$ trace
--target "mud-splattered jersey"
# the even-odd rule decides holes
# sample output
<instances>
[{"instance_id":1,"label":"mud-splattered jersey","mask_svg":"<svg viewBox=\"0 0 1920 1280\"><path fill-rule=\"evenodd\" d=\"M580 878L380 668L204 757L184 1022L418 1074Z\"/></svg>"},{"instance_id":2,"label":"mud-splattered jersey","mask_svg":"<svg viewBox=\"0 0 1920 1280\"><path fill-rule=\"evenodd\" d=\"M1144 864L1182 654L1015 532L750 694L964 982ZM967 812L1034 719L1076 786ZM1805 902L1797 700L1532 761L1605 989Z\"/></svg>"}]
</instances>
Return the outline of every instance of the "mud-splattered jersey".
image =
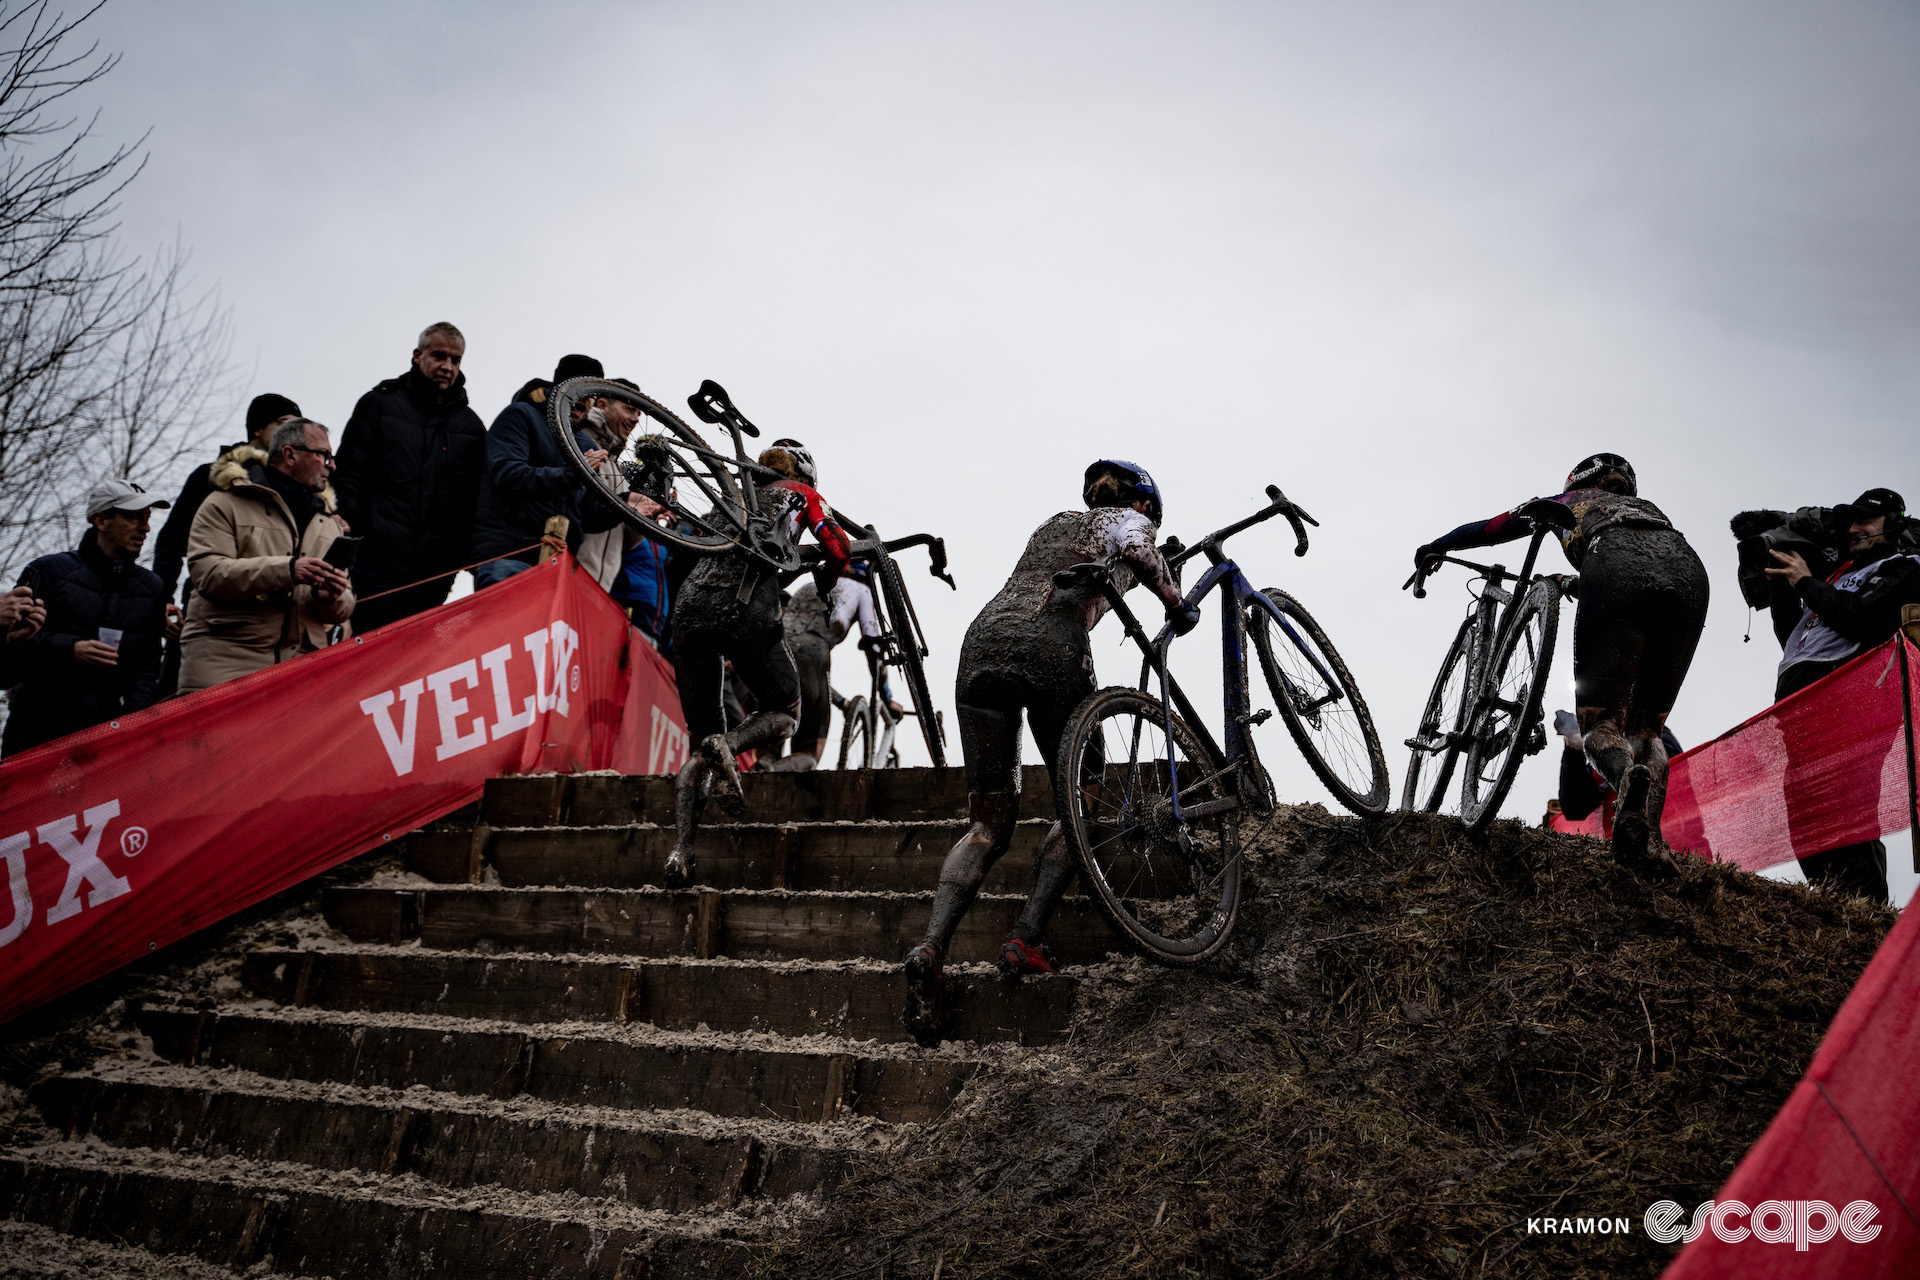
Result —
<instances>
[{"instance_id":1,"label":"mud-splattered jersey","mask_svg":"<svg viewBox=\"0 0 1920 1280\"><path fill-rule=\"evenodd\" d=\"M1672 525L1659 508L1646 499L1622 495L1600 489L1572 490L1544 500L1565 506L1575 518L1572 528L1554 530L1569 563L1577 570L1581 568L1586 554L1603 534L1616 528L1673 529ZM1532 536L1537 526L1533 518L1521 513L1531 503L1526 503L1490 519L1462 525L1431 544L1434 549L1448 551L1499 544Z\"/></svg>"},{"instance_id":2,"label":"mud-splattered jersey","mask_svg":"<svg viewBox=\"0 0 1920 1280\"><path fill-rule=\"evenodd\" d=\"M1139 581L1165 600L1179 599L1179 591L1156 543L1156 527L1142 514L1129 508L1104 507L1086 511L1067 511L1054 516L1034 532L1006 585L981 613L1031 617L1044 613L1074 617L1083 632L1090 632L1109 609L1105 595L1092 588L1055 588L1052 573L1076 564L1114 558L1114 581L1122 594Z\"/></svg>"}]
</instances>

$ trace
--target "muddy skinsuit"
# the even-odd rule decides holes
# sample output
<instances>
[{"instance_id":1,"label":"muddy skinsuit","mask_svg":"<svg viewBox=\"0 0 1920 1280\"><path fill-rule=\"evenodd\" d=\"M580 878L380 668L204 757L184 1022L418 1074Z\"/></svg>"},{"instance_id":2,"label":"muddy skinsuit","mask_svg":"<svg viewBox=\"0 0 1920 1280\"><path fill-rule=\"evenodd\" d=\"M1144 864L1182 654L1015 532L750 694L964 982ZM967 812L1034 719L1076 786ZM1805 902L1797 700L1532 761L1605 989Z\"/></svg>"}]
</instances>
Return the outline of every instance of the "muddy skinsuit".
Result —
<instances>
[{"instance_id":1,"label":"muddy skinsuit","mask_svg":"<svg viewBox=\"0 0 1920 1280\"><path fill-rule=\"evenodd\" d=\"M1614 837L1616 852L1633 861L1662 856L1657 838L1667 785L1667 752L1660 734L1689 668L1706 618L1709 590L1705 569L1684 537L1651 501L1602 489L1580 489L1549 499L1572 512L1572 527L1555 530L1569 562L1580 574L1574 632L1575 703L1588 759L1620 797ZM1449 533L1435 549L1485 545L1530 536L1537 525L1517 511Z\"/></svg>"},{"instance_id":2,"label":"muddy skinsuit","mask_svg":"<svg viewBox=\"0 0 1920 1280\"><path fill-rule=\"evenodd\" d=\"M1051 574L1074 565L1117 555L1114 582L1123 593L1139 579L1169 604L1179 600L1179 590L1154 544L1154 526L1132 508L1104 507L1055 515L1032 535L1008 582L968 627L959 658L956 709L969 789L970 829L951 850L942 868L925 942L943 958L960 919L970 906L988 869L1008 848L1017 818L1020 784L1020 723L1023 709L1050 777L1067 718L1096 687L1088 633L1108 609L1106 598L1093 589L1055 589ZM1042 844L1032 892L1013 933L1023 943L1037 943L1074 869L1057 821Z\"/></svg>"},{"instance_id":3,"label":"muddy skinsuit","mask_svg":"<svg viewBox=\"0 0 1920 1280\"><path fill-rule=\"evenodd\" d=\"M690 883L695 833L717 773L739 788L733 758L746 750L774 746L794 732L799 706L799 682L794 662L784 643L779 576L737 551L704 556L689 574L674 602L672 661L693 752L676 782L677 839L666 868L670 888ZM738 727L727 730L724 708L725 666L728 661L754 698L755 710ZM796 536L810 502L816 511L821 504L811 488L783 481L761 491L764 498L784 500L782 491L804 496L790 518L777 522L788 536ZM844 564L844 536L833 526L839 545L829 552Z\"/></svg>"},{"instance_id":4,"label":"muddy skinsuit","mask_svg":"<svg viewBox=\"0 0 1920 1280\"><path fill-rule=\"evenodd\" d=\"M783 626L786 644L796 663L801 700L798 726L793 736L793 753L770 765L774 771L804 771L818 765L812 749L828 737L832 709L831 670L832 653L845 639L855 619L859 621L863 637L877 633L878 627L869 586L855 579L840 578L824 596L812 579L801 584L788 599Z\"/></svg>"}]
</instances>

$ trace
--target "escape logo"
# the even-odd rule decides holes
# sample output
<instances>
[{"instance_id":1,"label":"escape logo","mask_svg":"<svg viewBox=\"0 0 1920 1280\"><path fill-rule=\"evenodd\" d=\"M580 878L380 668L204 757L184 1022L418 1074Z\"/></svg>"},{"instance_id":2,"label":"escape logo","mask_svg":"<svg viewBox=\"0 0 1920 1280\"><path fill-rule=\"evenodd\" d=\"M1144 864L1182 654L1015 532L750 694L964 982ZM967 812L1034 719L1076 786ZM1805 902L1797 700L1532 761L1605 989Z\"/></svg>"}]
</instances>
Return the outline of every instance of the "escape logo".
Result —
<instances>
[{"instance_id":1,"label":"escape logo","mask_svg":"<svg viewBox=\"0 0 1920 1280\"><path fill-rule=\"evenodd\" d=\"M1692 1242L1708 1229L1723 1243L1737 1244L1750 1238L1768 1244L1792 1243L1798 1252L1832 1240L1837 1233L1854 1243L1866 1244L1880 1235L1882 1226L1872 1221L1880 1211L1872 1201L1856 1200L1838 1210L1823 1200L1765 1201L1751 1208L1737 1200L1703 1202L1695 1211L1690 1225L1681 1225L1686 1213L1680 1205L1667 1199L1650 1206L1643 1219L1647 1235L1660 1243ZM1745 1224L1735 1224L1735 1218L1745 1219Z\"/></svg>"},{"instance_id":2,"label":"escape logo","mask_svg":"<svg viewBox=\"0 0 1920 1280\"><path fill-rule=\"evenodd\" d=\"M1647 1237L1662 1244L1691 1243L1708 1230L1723 1243L1736 1244L1750 1239L1769 1244L1792 1244L1798 1252L1831 1241L1837 1234L1852 1242L1865 1244L1880 1236L1883 1227L1873 1221L1880 1210L1872 1201L1857 1200L1837 1210L1829 1203L1820 1200L1766 1201L1751 1208L1741 1201L1707 1201L1698 1206L1689 1224L1682 1206L1668 1199L1650 1205L1642 1220ZM1632 1230L1631 1218L1615 1216L1546 1217L1527 1218L1527 1234L1628 1235Z\"/></svg>"}]
</instances>

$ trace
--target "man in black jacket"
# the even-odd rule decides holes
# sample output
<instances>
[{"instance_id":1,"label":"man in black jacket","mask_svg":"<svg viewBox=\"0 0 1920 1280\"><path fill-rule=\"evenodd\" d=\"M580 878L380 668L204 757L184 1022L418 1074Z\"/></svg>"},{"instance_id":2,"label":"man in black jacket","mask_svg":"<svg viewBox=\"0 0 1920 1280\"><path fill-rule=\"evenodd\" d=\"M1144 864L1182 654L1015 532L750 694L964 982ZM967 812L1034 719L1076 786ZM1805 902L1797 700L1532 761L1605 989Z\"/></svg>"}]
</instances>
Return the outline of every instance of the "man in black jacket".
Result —
<instances>
[{"instance_id":1,"label":"man in black jacket","mask_svg":"<svg viewBox=\"0 0 1920 1280\"><path fill-rule=\"evenodd\" d=\"M8 649L5 678L13 685L8 722L0 739L0 755L11 755L153 704L158 698L167 593L159 576L134 563L148 536L150 509L170 504L127 480L113 479L94 487L86 505L90 525L76 551L40 557L23 570L21 582L45 603L46 620L37 633Z\"/></svg>"},{"instance_id":2,"label":"man in black jacket","mask_svg":"<svg viewBox=\"0 0 1920 1280\"><path fill-rule=\"evenodd\" d=\"M467 555L486 452L486 429L469 405L460 366L464 357L464 335L451 323L439 322L422 331L405 375L381 382L360 398L342 433L333 485L350 532L362 539L351 574L359 602L352 620L360 634L441 604L452 588L453 572L469 562Z\"/></svg>"},{"instance_id":3,"label":"man in black jacket","mask_svg":"<svg viewBox=\"0 0 1920 1280\"><path fill-rule=\"evenodd\" d=\"M536 379L523 386L486 432L486 467L473 527L472 560L488 560L474 571L476 587L489 587L537 563L537 549L527 549L541 540L547 518L557 515L568 517L568 548L577 554L583 535L612 529L620 517L602 502L583 503L587 482L569 462L546 425L547 398L554 384L576 377L604 377L601 362L585 355L566 355L557 364L552 383ZM581 446L589 465L597 465L607 454L582 433Z\"/></svg>"},{"instance_id":4,"label":"man in black jacket","mask_svg":"<svg viewBox=\"0 0 1920 1280\"><path fill-rule=\"evenodd\" d=\"M1888 488L1866 490L1854 503L1833 508L1835 523L1847 529L1846 558L1824 582L1812 573L1800 553L1771 551L1776 567L1766 570L1769 577L1792 594L1776 589L1773 603L1776 631L1783 634L1783 656L1777 673L1776 701L1811 685L1865 651L1890 639L1900 625L1902 605L1920 603L1920 556L1902 551L1895 540L1910 524L1902 497ZM1885 845L1875 840L1799 857L1799 862L1809 882L1822 882L1881 901L1888 900ZM1794 743L1786 743L1791 762ZM1790 832L1795 812L1788 810Z\"/></svg>"}]
</instances>

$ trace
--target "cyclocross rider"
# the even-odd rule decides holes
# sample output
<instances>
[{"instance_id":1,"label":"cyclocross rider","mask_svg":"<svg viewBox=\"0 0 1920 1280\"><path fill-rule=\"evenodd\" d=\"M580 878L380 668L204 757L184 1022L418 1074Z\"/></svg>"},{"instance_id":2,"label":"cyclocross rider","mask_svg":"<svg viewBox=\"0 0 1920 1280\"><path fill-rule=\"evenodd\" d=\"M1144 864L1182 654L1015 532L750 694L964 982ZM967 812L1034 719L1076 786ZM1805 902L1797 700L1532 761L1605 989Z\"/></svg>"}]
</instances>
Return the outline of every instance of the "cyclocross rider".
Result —
<instances>
[{"instance_id":1,"label":"cyclocross rider","mask_svg":"<svg viewBox=\"0 0 1920 1280\"><path fill-rule=\"evenodd\" d=\"M798 674L783 639L780 578L738 550L703 556L689 574L674 604L672 660L689 736L696 746L676 782L677 840L665 866L667 886L678 889L692 883L695 833L715 777L721 776L738 796L740 787L735 757L748 749L773 747L793 733L800 702ZM783 477L758 489L775 517L776 532L791 544L809 529L825 553L818 573L831 583L848 564L850 541L818 492L802 476L812 474L812 460L796 442L783 439L761 454L758 462ZM729 662L755 699L756 709L737 728L726 730L723 706L725 665Z\"/></svg>"},{"instance_id":2,"label":"cyclocross rider","mask_svg":"<svg viewBox=\"0 0 1920 1280\"><path fill-rule=\"evenodd\" d=\"M1060 740L1075 707L1096 689L1089 633L1108 609L1106 597L1094 589L1055 589L1052 574L1077 564L1114 558L1114 582L1124 592L1138 579L1162 599L1176 628L1189 631L1198 621L1198 608L1182 609L1182 594L1154 541L1162 512L1161 493L1146 470L1128 462L1101 459L1086 469L1083 492L1087 509L1052 516L1030 538L1009 580L968 627L959 658L956 710L968 784L970 827L949 853L942 867L925 939L906 956L906 1028L923 1046L938 1044L944 1027L943 964L958 924L971 905L988 870L1009 847L1019 812L1021 711L1051 775ZM1053 972L1053 957L1039 940L1075 869L1057 821L1043 840L1030 897L999 955L1000 968L1010 976Z\"/></svg>"},{"instance_id":3,"label":"cyclocross rider","mask_svg":"<svg viewBox=\"0 0 1920 1280\"><path fill-rule=\"evenodd\" d=\"M1614 854L1626 865L1659 874L1671 874L1674 864L1659 835L1667 783L1668 756L1660 734L1689 668L1706 617L1709 591L1705 568L1687 541L1655 505L1638 496L1634 468L1618 454L1599 453L1582 460L1566 479L1564 492L1546 501L1566 508L1565 526L1551 520L1569 563L1580 573L1574 633L1575 708L1588 760L1619 796L1613 836ZM1416 566L1424 568L1442 553L1526 538L1538 528L1527 504L1486 521L1468 523L1415 551Z\"/></svg>"},{"instance_id":4,"label":"cyclocross rider","mask_svg":"<svg viewBox=\"0 0 1920 1280\"><path fill-rule=\"evenodd\" d=\"M792 753L769 766L775 771L803 771L813 769L824 756L832 711L831 657L857 620L870 665L874 660L873 641L881 634L866 565L853 565L824 592L813 582L803 583L788 602L784 624L786 641L798 669L801 692L801 710ZM905 709L891 698L883 683L882 694L895 718Z\"/></svg>"}]
</instances>

